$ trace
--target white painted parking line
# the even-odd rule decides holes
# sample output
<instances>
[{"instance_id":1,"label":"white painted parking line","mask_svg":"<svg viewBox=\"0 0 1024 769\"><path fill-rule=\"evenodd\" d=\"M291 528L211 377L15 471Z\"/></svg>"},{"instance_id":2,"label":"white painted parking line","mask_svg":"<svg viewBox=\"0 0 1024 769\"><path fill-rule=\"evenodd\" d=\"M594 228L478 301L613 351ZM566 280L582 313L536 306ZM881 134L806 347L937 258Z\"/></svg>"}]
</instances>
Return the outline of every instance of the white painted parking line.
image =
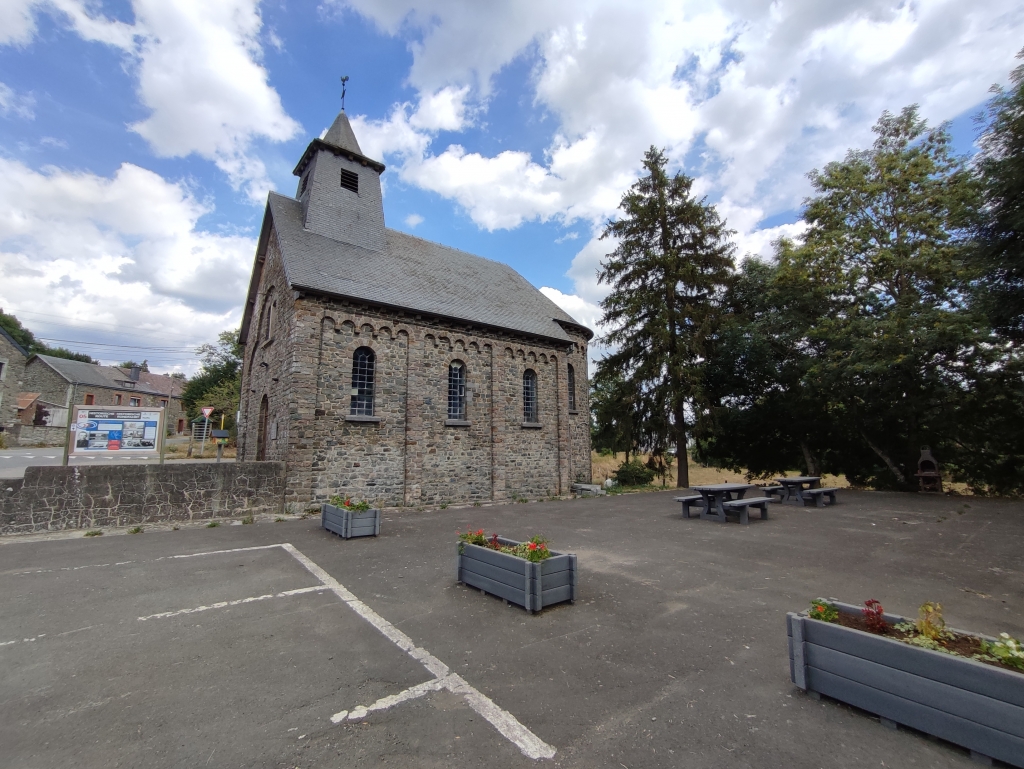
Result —
<instances>
[{"instance_id":1,"label":"white painted parking line","mask_svg":"<svg viewBox=\"0 0 1024 769\"><path fill-rule=\"evenodd\" d=\"M319 585L286 591L275 594L267 594L228 601L224 601L192 608L159 613L138 617L139 621L171 617L246 604L276 598L282 598L316 592L321 592L329 588L324 585Z\"/></svg>"},{"instance_id":2,"label":"white painted parking line","mask_svg":"<svg viewBox=\"0 0 1024 769\"><path fill-rule=\"evenodd\" d=\"M443 678L436 678L409 688L397 694L387 696L368 706L359 706L350 711L342 711L331 716L332 723L338 724L347 719L352 720L358 720L364 718L371 712L388 709L393 706L422 696L426 694L446 688L446 683L450 675Z\"/></svg>"},{"instance_id":3,"label":"white painted parking line","mask_svg":"<svg viewBox=\"0 0 1024 769\"><path fill-rule=\"evenodd\" d=\"M470 707L492 724L497 731L518 747L523 754L532 759L553 758L556 750L536 736L510 713L501 708L459 676L450 672L447 666L424 649L417 647L409 637L371 609L310 559L289 543L280 545L358 614L379 630L382 634L418 661L439 680L441 686L463 696Z\"/></svg>"}]
</instances>

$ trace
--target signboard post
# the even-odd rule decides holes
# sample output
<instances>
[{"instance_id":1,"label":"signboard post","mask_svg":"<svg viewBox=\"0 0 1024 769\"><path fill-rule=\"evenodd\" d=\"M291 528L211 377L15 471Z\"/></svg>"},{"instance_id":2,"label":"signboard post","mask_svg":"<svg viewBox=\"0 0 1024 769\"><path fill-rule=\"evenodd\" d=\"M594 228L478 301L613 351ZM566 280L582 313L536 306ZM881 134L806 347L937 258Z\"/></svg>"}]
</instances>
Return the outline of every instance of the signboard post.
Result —
<instances>
[{"instance_id":1,"label":"signboard post","mask_svg":"<svg viewBox=\"0 0 1024 769\"><path fill-rule=\"evenodd\" d=\"M204 457L205 442L207 434L209 431L209 419L214 410L214 407L203 407L202 412L205 421L204 424L203 434L200 453L200 457Z\"/></svg>"}]
</instances>

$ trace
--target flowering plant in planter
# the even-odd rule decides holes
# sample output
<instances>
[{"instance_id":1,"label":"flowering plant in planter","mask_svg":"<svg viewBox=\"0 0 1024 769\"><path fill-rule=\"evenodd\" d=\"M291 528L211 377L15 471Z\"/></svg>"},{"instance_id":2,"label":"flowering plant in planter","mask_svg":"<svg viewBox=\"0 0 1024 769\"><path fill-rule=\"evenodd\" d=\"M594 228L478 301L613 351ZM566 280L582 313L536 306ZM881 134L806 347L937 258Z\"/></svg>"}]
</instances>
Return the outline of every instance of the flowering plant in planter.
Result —
<instances>
[{"instance_id":1,"label":"flowering plant in planter","mask_svg":"<svg viewBox=\"0 0 1024 769\"><path fill-rule=\"evenodd\" d=\"M476 545L518 557L534 563L542 561L550 557L551 553L547 545L547 540L539 536L535 536L529 540L513 546L501 544L497 534L493 533L490 539L486 538L483 528L475 531L470 529L466 532L456 531L461 542Z\"/></svg>"},{"instance_id":2,"label":"flowering plant in planter","mask_svg":"<svg viewBox=\"0 0 1024 769\"><path fill-rule=\"evenodd\" d=\"M344 498L340 495L335 495L330 498L329 503L333 506L359 512L366 511L372 508L370 504L367 500L361 500L357 502L353 502L349 497Z\"/></svg>"},{"instance_id":3,"label":"flowering plant in planter","mask_svg":"<svg viewBox=\"0 0 1024 769\"><path fill-rule=\"evenodd\" d=\"M885 619L883 605L875 599L867 600L860 616L840 613L835 605L823 599L815 599L806 615L810 618L837 624L886 637L912 645L957 656L967 657L989 664L1024 672L1024 644L1002 632L997 640L989 641L970 634L954 632L947 628L940 603L927 602L920 607L918 621L904 621L893 624Z\"/></svg>"}]
</instances>

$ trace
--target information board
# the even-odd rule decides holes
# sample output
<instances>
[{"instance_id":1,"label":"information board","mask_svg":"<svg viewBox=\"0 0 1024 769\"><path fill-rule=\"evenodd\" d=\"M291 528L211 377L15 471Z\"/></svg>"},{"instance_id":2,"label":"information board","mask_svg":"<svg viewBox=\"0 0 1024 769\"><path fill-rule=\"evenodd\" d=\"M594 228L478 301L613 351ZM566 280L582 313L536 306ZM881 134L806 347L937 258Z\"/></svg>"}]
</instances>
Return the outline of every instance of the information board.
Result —
<instances>
[{"instance_id":1,"label":"information board","mask_svg":"<svg viewBox=\"0 0 1024 769\"><path fill-rule=\"evenodd\" d=\"M162 407L123 410L111 408L99 408L88 406L76 406L74 418L70 427L73 437L70 446L72 453L108 452L139 453L159 451L163 437L164 411Z\"/></svg>"}]
</instances>

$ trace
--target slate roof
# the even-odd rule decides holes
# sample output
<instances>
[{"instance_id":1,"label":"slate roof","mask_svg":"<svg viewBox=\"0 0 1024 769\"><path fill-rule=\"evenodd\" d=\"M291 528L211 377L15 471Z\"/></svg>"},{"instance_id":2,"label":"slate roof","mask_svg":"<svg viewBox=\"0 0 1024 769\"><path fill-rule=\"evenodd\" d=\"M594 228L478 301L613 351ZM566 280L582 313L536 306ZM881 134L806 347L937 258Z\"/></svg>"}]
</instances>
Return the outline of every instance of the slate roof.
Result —
<instances>
[{"instance_id":1,"label":"slate roof","mask_svg":"<svg viewBox=\"0 0 1024 769\"><path fill-rule=\"evenodd\" d=\"M128 390L122 383L130 380L130 371L119 367L105 366L46 355L34 356L51 367L62 377L70 383L111 389ZM181 385L169 376L141 372L139 380L131 391L144 394L180 397Z\"/></svg>"},{"instance_id":2,"label":"slate roof","mask_svg":"<svg viewBox=\"0 0 1024 769\"><path fill-rule=\"evenodd\" d=\"M267 208L277 232L286 274L290 287L354 299L568 342L570 338L559 321L581 329L590 337L591 333L507 265L386 228L386 249L382 252L372 251L309 232L303 228L301 204L295 199L270 192Z\"/></svg>"}]
</instances>

